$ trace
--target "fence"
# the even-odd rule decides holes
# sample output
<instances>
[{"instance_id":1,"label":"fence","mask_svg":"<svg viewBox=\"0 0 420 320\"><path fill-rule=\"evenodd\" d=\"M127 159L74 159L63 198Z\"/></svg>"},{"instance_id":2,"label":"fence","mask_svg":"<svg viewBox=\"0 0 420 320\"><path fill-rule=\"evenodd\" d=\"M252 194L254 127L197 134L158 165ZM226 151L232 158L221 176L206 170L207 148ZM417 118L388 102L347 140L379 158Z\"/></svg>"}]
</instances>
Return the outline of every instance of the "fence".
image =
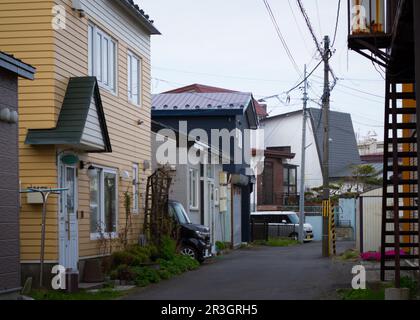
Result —
<instances>
[{"instance_id":1,"label":"fence","mask_svg":"<svg viewBox=\"0 0 420 320\"><path fill-rule=\"evenodd\" d=\"M267 241L271 238L296 238L297 240L298 234L298 227L294 225L290 224L284 224L272 223L267 220L257 220L253 219L251 222L251 241Z\"/></svg>"}]
</instances>

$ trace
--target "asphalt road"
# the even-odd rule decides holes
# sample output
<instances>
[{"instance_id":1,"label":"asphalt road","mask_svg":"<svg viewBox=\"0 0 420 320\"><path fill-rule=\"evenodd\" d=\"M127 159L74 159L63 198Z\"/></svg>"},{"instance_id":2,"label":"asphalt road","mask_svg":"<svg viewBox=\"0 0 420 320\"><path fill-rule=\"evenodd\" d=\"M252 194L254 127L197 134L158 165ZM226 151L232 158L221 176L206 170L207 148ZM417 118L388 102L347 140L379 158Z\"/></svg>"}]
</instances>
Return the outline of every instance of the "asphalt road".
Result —
<instances>
[{"instance_id":1,"label":"asphalt road","mask_svg":"<svg viewBox=\"0 0 420 320\"><path fill-rule=\"evenodd\" d=\"M321 243L311 243L300 246L283 248L260 247L235 251L228 255L216 258L204 264L200 269L148 287L138 289L125 298L132 300L310 300L337 299L336 289L350 287L352 277L351 272L352 264L324 258L321 257ZM342 242L338 244L338 253L355 246L350 242Z\"/></svg>"}]
</instances>

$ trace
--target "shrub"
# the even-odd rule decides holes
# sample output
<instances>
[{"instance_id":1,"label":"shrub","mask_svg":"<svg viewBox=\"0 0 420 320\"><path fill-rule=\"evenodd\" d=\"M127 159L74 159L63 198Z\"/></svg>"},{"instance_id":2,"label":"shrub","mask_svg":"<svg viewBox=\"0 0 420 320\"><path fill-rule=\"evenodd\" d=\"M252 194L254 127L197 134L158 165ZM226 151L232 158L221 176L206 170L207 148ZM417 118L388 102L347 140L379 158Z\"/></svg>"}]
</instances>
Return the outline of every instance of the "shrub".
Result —
<instances>
[{"instance_id":1,"label":"shrub","mask_svg":"<svg viewBox=\"0 0 420 320\"><path fill-rule=\"evenodd\" d=\"M133 245L128 248L124 251L115 252L112 256L112 262L111 264L113 269L121 265L134 266L140 266L147 263L154 261L158 258L158 249L154 246L147 246L143 247L138 245Z\"/></svg>"},{"instance_id":2,"label":"shrub","mask_svg":"<svg viewBox=\"0 0 420 320\"><path fill-rule=\"evenodd\" d=\"M163 237L161 246L160 251L160 258L166 260L173 260L176 254L176 241L167 236L165 237Z\"/></svg>"},{"instance_id":3,"label":"shrub","mask_svg":"<svg viewBox=\"0 0 420 320\"><path fill-rule=\"evenodd\" d=\"M158 271L149 267L133 267L132 270L133 275L135 275L135 279L134 280L137 286L141 287L146 286L151 283L158 283L161 279L160 275Z\"/></svg>"},{"instance_id":4,"label":"shrub","mask_svg":"<svg viewBox=\"0 0 420 320\"><path fill-rule=\"evenodd\" d=\"M217 240L216 245L217 251L222 251L226 249L226 247L225 243L218 241Z\"/></svg>"}]
</instances>

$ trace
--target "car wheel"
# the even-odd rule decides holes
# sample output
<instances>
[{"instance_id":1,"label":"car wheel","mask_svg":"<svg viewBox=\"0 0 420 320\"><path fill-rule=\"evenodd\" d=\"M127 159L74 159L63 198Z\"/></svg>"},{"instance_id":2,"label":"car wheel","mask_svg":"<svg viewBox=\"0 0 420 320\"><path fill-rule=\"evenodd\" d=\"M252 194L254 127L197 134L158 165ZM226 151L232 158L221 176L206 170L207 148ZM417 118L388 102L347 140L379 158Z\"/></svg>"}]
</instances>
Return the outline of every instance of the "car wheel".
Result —
<instances>
[{"instance_id":1,"label":"car wheel","mask_svg":"<svg viewBox=\"0 0 420 320\"><path fill-rule=\"evenodd\" d=\"M181 254L185 256L188 256L194 259L199 260L198 257L197 250L194 248L190 246L183 246L180 251Z\"/></svg>"},{"instance_id":2,"label":"car wheel","mask_svg":"<svg viewBox=\"0 0 420 320\"><path fill-rule=\"evenodd\" d=\"M288 237L291 238L293 240L298 241L299 239L299 235L297 233L293 233Z\"/></svg>"}]
</instances>

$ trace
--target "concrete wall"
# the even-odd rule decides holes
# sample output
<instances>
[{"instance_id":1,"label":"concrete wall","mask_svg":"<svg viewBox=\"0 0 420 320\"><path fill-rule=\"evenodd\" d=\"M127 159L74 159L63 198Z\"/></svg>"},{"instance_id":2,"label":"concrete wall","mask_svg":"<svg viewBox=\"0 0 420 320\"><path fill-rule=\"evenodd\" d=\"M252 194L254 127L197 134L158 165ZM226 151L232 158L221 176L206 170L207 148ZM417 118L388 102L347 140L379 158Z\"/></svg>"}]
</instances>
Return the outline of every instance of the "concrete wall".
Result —
<instances>
[{"instance_id":1,"label":"concrete wall","mask_svg":"<svg viewBox=\"0 0 420 320\"><path fill-rule=\"evenodd\" d=\"M18 288L20 284L19 245L19 184L18 169L18 125L3 122L0 120L0 219L0 293ZM10 72L0 69L0 109L7 108L12 111L18 111L17 76Z\"/></svg>"}]
</instances>

